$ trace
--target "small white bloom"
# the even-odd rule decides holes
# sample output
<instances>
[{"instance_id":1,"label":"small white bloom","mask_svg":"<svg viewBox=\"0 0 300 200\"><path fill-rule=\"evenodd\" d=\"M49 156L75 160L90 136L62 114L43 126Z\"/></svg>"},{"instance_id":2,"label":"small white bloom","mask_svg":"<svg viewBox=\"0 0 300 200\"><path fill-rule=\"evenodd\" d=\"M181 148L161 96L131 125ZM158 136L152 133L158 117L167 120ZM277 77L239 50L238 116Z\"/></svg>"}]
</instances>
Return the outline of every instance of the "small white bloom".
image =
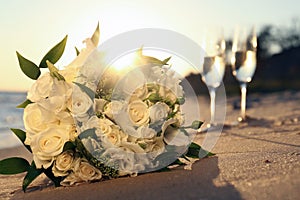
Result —
<instances>
[{"instance_id":1,"label":"small white bloom","mask_svg":"<svg viewBox=\"0 0 300 200\"><path fill-rule=\"evenodd\" d=\"M127 140L128 136L128 135L123 132L118 126L114 125L112 127L112 131L110 133L106 133L105 136L111 144L115 146L119 146L124 142Z\"/></svg>"},{"instance_id":2,"label":"small white bloom","mask_svg":"<svg viewBox=\"0 0 300 200\"><path fill-rule=\"evenodd\" d=\"M150 117L151 123L155 123L155 122L163 120L167 118L169 111L170 110L167 104L161 102L157 102L157 103L150 107L149 109L150 113Z\"/></svg>"},{"instance_id":3,"label":"small white bloom","mask_svg":"<svg viewBox=\"0 0 300 200\"><path fill-rule=\"evenodd\" d=\"M30 145L33 153L33 158L35 162L37 168L39 168L43 167L46 169L51 166L54 160L54 158L62 152L64 145L70 138L69 128L64 126L54 126L46 129L39 134L32 137Z\"/></svg>"},{"instance_id":4,"label":"small white bloom","mask_svg":"<svg viewBox=\"0 0 300 200\"><path fill-rule=\"evenodd\" d=\"M77 158L74 162L72 170L74 171L61 182L61 185L66 186L74 185L75 184L79 184L83 182L87 182L95 180L99 180L102 178L102 174L100 170L89 164L87 160L82 158Z\"/></svg>"},{"instance_id":5,"label":"small white bloom","mask_svg":"<svg viewBox=\"0 0 300 200\"><path fill-rule=\"evenodd\" d=\"M36 102L43 99L47 98L50 94L52 88L53 82L53 77L51 77L49 72L40 76L33 84L29 90L26 98L33 102Z\"/></svg>"},{"instance_id":6,"label":"small white bloom","mask_svg":"<svg viewBox=\"0 0 300 200\"><path fill-rule=\"evenodd\" d=\"M140 126L137 130L138 135L136 136L139 138L153 138L156 134L155 130L151 128L148 127L150 126Z\"/></svg>"},{"instance_id":7,"label":"small white bloom","mask_svg":"<svg viewBox=\"0 0 300 200\"><path fill-rule=\"evenodd\" d=\"M53 166L52 171L54 175L54 176L58 177L59 176L64 176L68 175L73 163L74 158L74 154L73 151L66 151L57 156Z\"/></svg>"},{"instance_id":8,"label":"small white bloom","mask_svg":"<svg viewBox=\"0 0 300 200\"><path fill-rule=\"evenodd\" d=\"M134 101L135 100L140 100L138 99L142 100L146 98L148 94L148 89L146 84L144 84L144 85L138 88L133 92L131 97L130 98L130 102Z\"/></svg>"},{"instance_id":9,"label":"small white bloom","mask_svg":"<svg viewBox=\"0 0 300 200\"><path fill-rule=\"evenodd\" d=\"M34 103L27 105L26 108L25 107L24 112L23 118L24 124L26 131L31 132L29 133L37 134L42 131L46 129L49 124L53 124L57 122L56 118L55 113L45 109L37 103Z\"/></svg>"},{"instance_id":10,"label":"small white bloom","mask_svg":"<svg viewBox=\"0 0 300 200\"><path fill-rule=\"evenodd\" d=\"M93 102L89 96L84 92L82 92L80 88L78 86L74 86L74 89L70 104L68 106L69 110L70 110L77 120L82 121L86 120L88 117L88 112L91 107L92 107L93 103Z\"/></svg>"},{"instance_id":11,"label":"small white bloom","mask_svg":"<svg viewBox=\"0 0 300 200\"><path fill-rule=\"evenodd\" d=\"M115 115L116 115L123 109L124 105L124 103L120 101L112 101L108 103L104 108L104 114L108 116L109 118L114 119L115 119Z\"/></svg>"},{"instance_id":12,"label":"small white bloom","mask_svg":"<svg viewBox=\"0 0 300 200\"><path fill-rule=\"evenodd\" d=\"M137 100L132 102L128 105L127 112L131 121L135 126L139 126L147 124L149 121L149 112L147 104L140 100Z\"/></svg>"}]
</instances>

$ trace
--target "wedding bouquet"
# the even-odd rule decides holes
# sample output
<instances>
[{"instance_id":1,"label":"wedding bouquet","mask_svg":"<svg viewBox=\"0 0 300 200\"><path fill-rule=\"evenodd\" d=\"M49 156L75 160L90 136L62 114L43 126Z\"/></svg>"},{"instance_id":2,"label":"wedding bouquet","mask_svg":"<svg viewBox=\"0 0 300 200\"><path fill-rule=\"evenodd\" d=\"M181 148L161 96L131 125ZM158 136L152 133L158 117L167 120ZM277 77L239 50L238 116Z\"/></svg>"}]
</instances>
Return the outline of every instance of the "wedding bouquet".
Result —
<instances>
[{"instance_id":1,"label":"wedding bouquet","mask_svg":"<svg viewBox=\"0 0 300 200\"><path fill-rule=\"evenodd\" d=\"M188 129L193 130L199 129L202 123L196 120L188 126L184 126L185 119L181 107L185 102L184 92L180 80L168 64L170 57L162 61L156 58L143 55L142 48L136 52L136 58L132 70L122 75L116 75L105 63L105 53L97 50L99 38L99 24L92 37L85 40L86 48L80 51L76 50L77 56L73 62L60 71L55 65L63 53L66 44L67 36L46 54L38 66L18 53L17 55L21 69L29 78L36 80L28 92L26 101L19 105L18 108L25 108L23 116L25 131L18 129L11 129L33 155L31 165L27 160L18 157L8 158L0 161L0 174L8 174L27 173L23 181L23 191L37 177L43 173L54 182L55 186L67 186L82 183L109 179L127 175L131 176L152 171L157 171L180 165L189 165L197 158L200 151L205 151L198 145L192 142L192 135ZM48 68L47 72L41 74L41 68ZM208 156L214 154L206 152Z\"/></svg>"}]
</instances>

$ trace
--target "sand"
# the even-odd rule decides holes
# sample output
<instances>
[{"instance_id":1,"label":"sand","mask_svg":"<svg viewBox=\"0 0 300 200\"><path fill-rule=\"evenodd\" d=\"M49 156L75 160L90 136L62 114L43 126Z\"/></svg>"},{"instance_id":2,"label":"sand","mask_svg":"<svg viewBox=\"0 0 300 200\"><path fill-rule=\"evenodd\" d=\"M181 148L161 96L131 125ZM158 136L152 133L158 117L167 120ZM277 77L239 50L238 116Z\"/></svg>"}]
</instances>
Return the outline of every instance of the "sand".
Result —
<instances>
[{"instance_id":1,"label":"sand","mask_svg":"<svg viewBox=\"0 0 300 200\"><path fill-rule=\"evenodd\" d=\"M212 151L217 155L209 158L202 159L194 164L192 170L175 169L169 172L150 173L134 177L128 177L71 187L65 187L55 188L45 177L41 177L31 185L26 193L22 193L21 186L24 174L12 176L0 176L0 199L109 199L298 199L300 194L300 92L281 92L264 95L254 94L248 96L249 106L247 114L253 118L248 124L236 126L225 127ZM227 99L227 109L226 124L232 124L239 114L239 110L234 108L240 97L232 97ZM17 148L0 150L0 159L12 156L22 156L30 159L30 156L22 146ZM206 134L197 134L196 141L200 143L205 140ZM208 99L201 96L200 100L204 107L208 107ZM208 117L210 111L203 109L203 116Z\"/></svg>"}]
</instances>

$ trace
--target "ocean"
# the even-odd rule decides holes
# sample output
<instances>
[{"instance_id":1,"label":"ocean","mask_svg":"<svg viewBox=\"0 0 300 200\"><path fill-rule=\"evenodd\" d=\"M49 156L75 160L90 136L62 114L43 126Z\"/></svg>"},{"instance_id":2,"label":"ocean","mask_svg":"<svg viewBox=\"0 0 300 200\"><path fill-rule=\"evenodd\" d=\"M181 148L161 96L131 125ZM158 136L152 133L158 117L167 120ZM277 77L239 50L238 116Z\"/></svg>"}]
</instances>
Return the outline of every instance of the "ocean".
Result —
<instances>
[{"instance_id":1,"label":"ocean","mask_svg":"<svg viewBox=\"0 0 300 200\"><path fill-rule=\"evenodd\" d=\"M0 149L14 147L22 144L19 140L10 129L11 128L18 128L24 130L23 119L23 109L17 108L15 107L19 104L23 102L26 98L26 93L18 92L0 92Z\"/></svg>"}]
</instances>

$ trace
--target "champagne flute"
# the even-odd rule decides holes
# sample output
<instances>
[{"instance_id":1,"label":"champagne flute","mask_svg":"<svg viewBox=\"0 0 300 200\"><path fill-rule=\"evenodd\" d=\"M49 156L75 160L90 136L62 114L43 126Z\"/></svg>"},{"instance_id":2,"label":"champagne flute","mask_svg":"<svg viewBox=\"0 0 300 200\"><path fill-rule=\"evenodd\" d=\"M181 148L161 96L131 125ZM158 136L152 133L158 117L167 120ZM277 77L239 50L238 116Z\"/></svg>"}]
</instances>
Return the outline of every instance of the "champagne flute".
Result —
<instances>
[{"instance_id":1,"label":"champagne flute","mask_svg":"<svg viewBox=\"0 0 300 200\"><path fill-rule=\"evenodd\" d=\"M205 32L204 37L202 42L202 46L205 50L206 54L204 58L204 62L202 66L202 70L201 74L202 80L207 86L209 91L210 99L210 112L211 116L209 124L207 126L208 129L215 127L218 125L215 119L215 109L216 89L220 86L224 75L225 69L225 41L223 35L220 31L212 30L209 32Z\"/></svg>"},{"instance_id":2,"label":"champagne flute","mask_svg":"<svg viewBox=\"0 0 300 200\"><path fill-rule=\"evenodd\" d=\"M255 71L256 67L256 61L257 39L254 26L248 35L247 32L248 31L236 29L232 49L232 55L231 60L232 68L232 72L235 77L240 84L241 94L241 113L239 118L238 116L238 122L244 122L247 120L246 113L246 102L247 84L251 81Z\"/></svg>"}]
</instances>

